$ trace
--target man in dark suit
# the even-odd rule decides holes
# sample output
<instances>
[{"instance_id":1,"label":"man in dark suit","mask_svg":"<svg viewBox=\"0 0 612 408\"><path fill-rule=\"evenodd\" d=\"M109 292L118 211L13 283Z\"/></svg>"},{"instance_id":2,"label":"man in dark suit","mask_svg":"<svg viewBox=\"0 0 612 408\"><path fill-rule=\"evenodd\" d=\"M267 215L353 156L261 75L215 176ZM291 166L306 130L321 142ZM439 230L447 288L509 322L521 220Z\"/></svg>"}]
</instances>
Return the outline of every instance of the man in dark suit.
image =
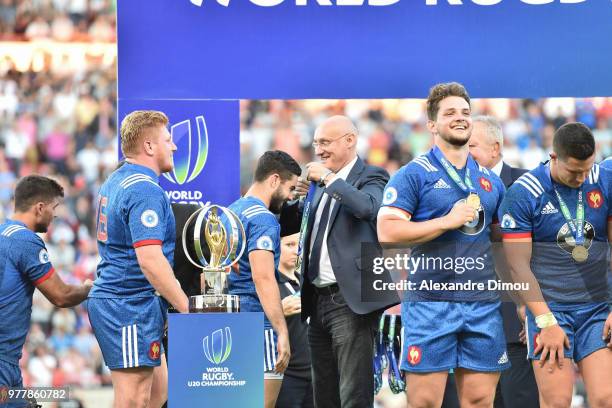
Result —
<instances>
[{"instance_id":1,"label":"man in dark suit","mask_svg":"<svg viewBox=\"0 0 612 408\"><path fill-rule=\"evenodd\" d=\"M525 311L524 305L519 310L523 321L519 320L514 302L502 302L501 309L506 337L508 354L512 367L502 373L498 384L494 406L498 408L539 408L539 403L538 391L532 367L527 359L527 349L522 340ZM495 118L488 116L478 116L473 118L473 129L469 144L471 154L481 166L488 168L499 176L507 188L527 170L514 168L503 162L502 154L503 144L503 136L501 126Z\"/></svg>"},{"instance_id":2,"label":"man in dark suit","mask_svg":"<svg viewBox=\"0 0 612 408\"><path fill-rule=\"evenodd\" d=\"M358 133L353 123L345 116L334 116L322 123L316 130L313 145L320 161L307 164L307 180L318 185L306 199L304 214L306 224L302 236L302 319L310 317L309 342L311 353L315 406L319 408L360 408L373 406L373 348L376 329L382 310L400 301L395 293L383 293L373 302L362 302L361 290L362 269L361 260L361 242L378 243L376 228L376 217L389 176L384 169L365 164L356 154ZM382 278L391 281L387 274Z\"/></svg>"}]
</instances>

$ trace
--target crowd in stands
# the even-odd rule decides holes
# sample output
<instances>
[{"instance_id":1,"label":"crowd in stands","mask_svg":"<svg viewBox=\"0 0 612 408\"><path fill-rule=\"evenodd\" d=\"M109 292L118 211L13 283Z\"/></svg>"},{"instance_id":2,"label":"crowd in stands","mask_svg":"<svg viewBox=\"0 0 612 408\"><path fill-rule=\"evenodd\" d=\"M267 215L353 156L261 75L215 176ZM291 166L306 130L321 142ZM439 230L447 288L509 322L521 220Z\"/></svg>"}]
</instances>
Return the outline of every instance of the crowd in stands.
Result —
<instances>
[{"instance_id":1,"label":"crowd in stands","mask_svg":"<svg viewBox=\"0 0 612 408\"><path fill-rule=\"evenodd\" d=\"M46 71L37 73L8 70L0 74L0 222L12 213L11 197L16 180L26 174L39 173L56 177L66 189L65 204L45 238L54 267L66 282L77 282L94 278L98 257L95 239L95 199L99 185L117 165L116 70L91 68L71 73ZM314 129L325 118L334 114L346 114L355 121L360 131L359 154L370 162L385 167L392 173L416 156L429 150L432 140L425 127L424 100L379 100L241 101L241 186L250 184L256 158L270 148L286 150L303 164L314 159L311 146ZM65 310L55 309L37 290L34 297L31 329L21 362L26 385L37 386L65 385L94 386L110 384L110 375L104 364L83 306ZM534 100L475 100L473 106L476 113L495 115L500 119L504 129L505 159L512 164L532 169L551 149L551 138L555 128L568 121L579 120L586 123L593 129L598 145L598 160L612 155L612 98L550 98Z\"/></svg>"},{"instance_id":2,"label":"crowd in stands","mask_svg":"<svg viewBox=\"0 0 612 408\"><path fill-rule=\"evenodd\" d=\"M7 41L29 41L47 39L58 41L111 42L116 41L116 0L0 0L0 40Z\"/></svg>"}]
</instances>

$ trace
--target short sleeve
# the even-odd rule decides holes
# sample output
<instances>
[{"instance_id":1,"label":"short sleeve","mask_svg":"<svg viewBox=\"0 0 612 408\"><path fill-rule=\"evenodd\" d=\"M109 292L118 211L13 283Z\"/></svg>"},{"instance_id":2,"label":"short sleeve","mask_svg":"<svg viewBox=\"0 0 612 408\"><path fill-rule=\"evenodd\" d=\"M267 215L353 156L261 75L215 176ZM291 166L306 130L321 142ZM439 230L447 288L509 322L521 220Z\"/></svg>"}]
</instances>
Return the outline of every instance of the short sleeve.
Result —
<instances>
[{"instance_id":1,"label":"short sleeve","mask_svg":"<svg viewBox=\"0 0 612 408\"><path fill-rule=\"evenodd\" d=\"M504 238L527 238L532 236L533 225L532 216L533 196L519 184L514 184L508 190L503 198L499 207L498 218L501 222L501 228Z\"/></svg>"},{"instance_id":2,"label":"short sleeve","mask_svg":"<svg viewBox=\"0 0 612 408\"><path fill-rule=\"evenodd\" d=\"M498 215L504 198L506 193L506 188L502 181L499 177L495 176L494 181L496 186L496 190L498 194L498 197L495 211L495 215L492 221L493 224L498 224L500 219Z\"/></svg>"},{"instance_id":3,"label":"short sleeve","mask_svg":"<svg viewBox=\"0 0 612 408\"><path fill-rule=\"evenodd\" d=\"M383 195L382 207L393 207L401 209L412 215L416 209L418 204L419 196L420 176L417 171L406 166L399 170L396 174L391 177L384 190Z\"/></svg>"},{"instance_id":4,"label":"short sleeve","mask_svg":"<svg viewBox=\"0 0 612 408\"><path fill-rule=\"evenodd\" d=\"M166 231L166 225L165 221L166 217L167 205L166 198L161 194L159 195L149 195L142 197L133 196L128 198L127 206L128 210L128 224L132 239L132 245L136 248L149 245L162 245Z\"/></svg>"},{"instance_id":5,"label":"short sleeve","mask_svg":"<svg viewBox=\"0 0 612 408\"><path fill-rule=\"evenodd\" d=\"M270 214L266 214L254 217L253 221L249 228L247 240L247 251L249 252L256 250L266 250L272 252L280 246L280 227L273 216Z\"/></svg>"},{"instance_id":6,"label":"short sleeve","mask_svg":"<svg viewBox=\"0 0 612 408\"><path fill-rule=\"evenodd\" d=\"M54 272L45 244L40 237L32 234L32 236L18 242L18 244L12 247L16 250L20 252L20 269L25 276L36 286L51 277Z\"/></svg>"}]
</instances>

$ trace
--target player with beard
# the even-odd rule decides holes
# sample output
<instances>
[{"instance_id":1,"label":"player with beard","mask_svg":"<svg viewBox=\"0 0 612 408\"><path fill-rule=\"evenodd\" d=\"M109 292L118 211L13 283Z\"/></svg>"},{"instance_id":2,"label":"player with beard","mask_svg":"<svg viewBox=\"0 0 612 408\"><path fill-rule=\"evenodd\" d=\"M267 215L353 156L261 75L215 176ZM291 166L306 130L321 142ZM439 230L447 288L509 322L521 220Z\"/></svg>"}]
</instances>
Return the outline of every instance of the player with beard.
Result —
<instances>
[{"instance_id":1,"label":"player with beard","mask_svg":"<svg viewBox=\"0 0 612 408\"><path fill-rule=\"evenodd\" d=\"M441 407L449 369L454 369L461 407L492 406L500 372L509 366L497 293L486 290L486 281L495 278L491 240L500 238L496 215L505 190L503 183L494 173L478 165L470 155L468 143L472 128L470 99L464 87L456 82L434 85L427 100L428 129L435 139L433 149L404 166L392 177L385 189L382 206L378 215L378 235L381 243L398 243L411 246L411 257L425 260L410 274L410 279L416 289L405 292L402 304L403 342L401 369L407 372L407 398L409 407ZM485 283L485 288L461 291L439 290L421 285L429 280L439 283ZM436 259L452 260L451 265L436 263Z\"/></svg>"},{"instance_id":2,"label":"player with beard","mask_svg":"<svg viewBox=\"0 0 612 408\"><path fill-rule=\"evenodd\" d=\"M290 347L288 331L284 316L277 282L279 277L278 267L281 250L280 245L280 226L275 214L279 214L284 203L292 199L301 168L291 156L281 151L267 151L259 158L254 175L254 182L244 196L229 206L239 217L244 227L247 241L245 254L238 261L238 271L232 270L229 276L229 293L240 296L240 312L264 312L264 395L266 408L271 408L275 406L282 382L283 374L289 362L290 354Z\"/></svg>"},{"instance_id":3,"label":"player with beard","mask_svg":"<svg viewBox=\"0 0 612 408\"><path fill-rule=\"evenodd\" d=\"M19 180L15 190L15 215L0 226L0 312L3 322L0 326L0 391L5 387L18 389L23 386L19 363L29 327L34 289L38 288L49 301L58 307L72 307L85 300L91 287L91 281L87 280L84 285L66 285L51 264L44 242L36 233L46 233L64 194L63 189L56 181L43 176L31 175ZM5 405L0 403L4 407L23 407L26 402L15 402Z\"/></svg>"},{"instance_id":4,"label":"player with beard","mask_svg":"<svg viewBox=\"0 0 612 408\"><path fill-rule=\"evenodd\" d=\"M519 292L527 307L526 335L528 343L528 357L531 361L540 393L540 405L545 408L554 407L567 407L571 406L574 377L572 360L577 364L585 383L589 405L593 407L612 407L612 339L612 318L607 287L610 268L608 256L612 232L612 172L595 163L595 141L590 129L582 123L569 123L562 126L554 133L552 159L520 177L509 189L500 209L504 245L515 282L529 282L529 291Z\"/></svg>"}]
</instances>

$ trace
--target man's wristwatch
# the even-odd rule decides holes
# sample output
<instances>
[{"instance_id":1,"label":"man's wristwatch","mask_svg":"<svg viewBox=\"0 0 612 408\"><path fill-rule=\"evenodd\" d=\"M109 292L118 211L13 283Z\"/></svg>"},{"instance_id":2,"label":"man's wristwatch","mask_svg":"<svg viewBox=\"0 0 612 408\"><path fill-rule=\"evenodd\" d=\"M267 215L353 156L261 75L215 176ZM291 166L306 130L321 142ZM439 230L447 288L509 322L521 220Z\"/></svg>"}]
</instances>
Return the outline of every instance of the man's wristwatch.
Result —
<instances>
[{"instance_id":1,"label":"man's wristwatch","mask_svg":"<svg viewBox=\"0 0 612 408\"><path fill-rule=\"evenodd\" d=\"M325 181L329 175L333 173L333 171L332 170L328 170L320 179L319 181L319 185L320 187L324 187L325 185Z\"/></svg>"}]
</instances>

